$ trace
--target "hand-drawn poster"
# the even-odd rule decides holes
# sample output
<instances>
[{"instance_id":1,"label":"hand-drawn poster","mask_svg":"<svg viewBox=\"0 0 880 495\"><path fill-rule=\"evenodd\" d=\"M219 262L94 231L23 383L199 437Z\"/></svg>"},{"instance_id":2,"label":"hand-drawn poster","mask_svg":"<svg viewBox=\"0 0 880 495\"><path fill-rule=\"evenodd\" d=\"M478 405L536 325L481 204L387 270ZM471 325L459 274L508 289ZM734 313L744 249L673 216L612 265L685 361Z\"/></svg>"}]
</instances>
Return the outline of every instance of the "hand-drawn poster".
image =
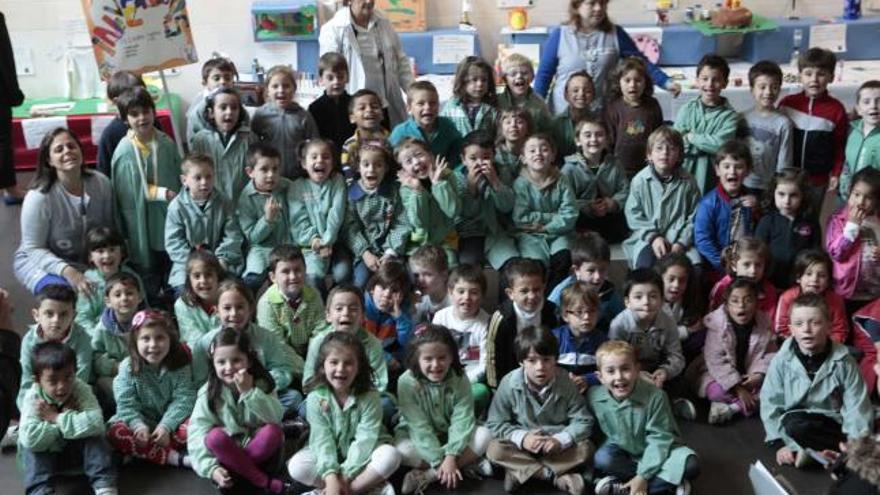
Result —
<instances>
[{"instance_id":1,"label":"hand-drawn poster","mask_svg":"<svg viewBox=\"0 0 880 495\"><path fill-rule=\"evenodd\" d=\"M97 64L102 78L107 80L114 71L129 70L139 73L148 72L190 64L198 61L186 7L186 0L81 0Z\"/></svg>"}]
</instances>

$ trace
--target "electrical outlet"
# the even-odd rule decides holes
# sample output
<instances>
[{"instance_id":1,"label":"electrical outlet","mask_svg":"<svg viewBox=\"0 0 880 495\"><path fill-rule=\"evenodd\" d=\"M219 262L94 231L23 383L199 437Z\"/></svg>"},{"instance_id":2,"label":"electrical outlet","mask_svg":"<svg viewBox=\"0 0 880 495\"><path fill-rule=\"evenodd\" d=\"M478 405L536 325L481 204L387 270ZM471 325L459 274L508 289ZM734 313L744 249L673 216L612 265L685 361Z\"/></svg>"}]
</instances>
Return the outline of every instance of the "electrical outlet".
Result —
<instances>
[{"instance_id":1,"label":"electrical outlet","mask_svg":"<svg viewBox=\"0 0 880 495\"><path fill-rule=\"evenodd\" d=\"M33 76L35 73L34 65L31 48L13 48L13 54L16 70L16 75L21 76Z\"/></svg>"}]
</instances>

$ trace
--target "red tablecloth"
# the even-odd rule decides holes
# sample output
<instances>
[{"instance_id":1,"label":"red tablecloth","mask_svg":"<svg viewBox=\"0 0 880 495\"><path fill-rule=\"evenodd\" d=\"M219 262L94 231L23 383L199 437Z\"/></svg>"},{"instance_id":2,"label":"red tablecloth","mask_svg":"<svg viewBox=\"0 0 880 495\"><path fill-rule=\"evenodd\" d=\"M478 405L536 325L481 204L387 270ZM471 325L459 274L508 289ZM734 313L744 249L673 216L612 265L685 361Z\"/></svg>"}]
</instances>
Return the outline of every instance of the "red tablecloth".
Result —
<instances>
[{"instance_id":1,"label":"red tablecloth","mask_svg":"<svg viewBox=\"0 0 880 495\"><path fill-rule=\"evenodd\" d=\"M89 165L95 165L97 154L97 143L92 141L91 130L91 121L93 116L102 115L113 115L111 114L87 114L83 115L71 115L66 117L68 129L79 138L83 147L84 162ZM39 154L39 149L27 149L22 127L22 121L27 119L13 118L12 138L15 167L17 171L23 171L36 170ZM156 113L158 121L164 132L174 139L171 117L171 112L167 109L158 109Z\"/></svg>"}]
</instances>

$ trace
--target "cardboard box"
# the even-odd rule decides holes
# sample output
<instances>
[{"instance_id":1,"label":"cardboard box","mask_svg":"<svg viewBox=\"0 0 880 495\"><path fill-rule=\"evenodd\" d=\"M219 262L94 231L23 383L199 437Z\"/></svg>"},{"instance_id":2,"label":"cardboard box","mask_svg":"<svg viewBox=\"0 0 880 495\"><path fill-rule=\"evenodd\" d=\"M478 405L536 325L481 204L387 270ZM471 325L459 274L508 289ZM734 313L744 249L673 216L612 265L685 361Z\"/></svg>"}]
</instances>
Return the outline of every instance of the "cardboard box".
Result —
<instances>
[{"instance_id":1,"label":"cardboard box","mask_svg":"<svg viewBox=\"0 0 880 495\"><path fill-rule=\"evenodd\" d=\"M380 9L391 22L397 31L402 32L422 32L427 30L427 24L426 15L427 11L426 4L426 0L376 0L376 8Z\"/></svg>"}]
</instances>

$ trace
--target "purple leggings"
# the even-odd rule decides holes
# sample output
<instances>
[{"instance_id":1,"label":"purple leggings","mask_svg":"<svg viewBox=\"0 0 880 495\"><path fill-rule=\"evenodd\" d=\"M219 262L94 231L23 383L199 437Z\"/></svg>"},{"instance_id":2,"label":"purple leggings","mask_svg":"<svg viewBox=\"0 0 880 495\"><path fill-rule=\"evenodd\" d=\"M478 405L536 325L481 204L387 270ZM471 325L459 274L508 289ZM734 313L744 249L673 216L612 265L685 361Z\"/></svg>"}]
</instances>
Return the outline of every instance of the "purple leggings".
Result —
<instances>
[{"instance_id":1,"label":"purple leggings","mask_svg":"<svg viewBox=\"0 0 880 495\"><path fill-rule=\"evenodd\" d=\"M266 424L257 430L253 437L246 446L242 447L220 427L213 428L205 438L205 445L216 457L221 465L242 477L256 487L261 488L269 488L274 492L278 492L281 484L281 480L272 480L258 465L268 460L278 451L284 440L283 432L280 426L276 424ZM275 486L270 486L270 481Z\"/></svg>"},{"instance_id":2,"label":"purple leggings","mask_svg":"<svg viewBox=\"0 0 880 495\"><path fill-rule=\"evenodd\" d=\"M721 402L731 404L736 404L739 408L743 415L747 417L752 415L755 411L746 410L745 406L735 393L726 390L714 380L708 384L706 391L706 395L709 400L713 402ZM752 391L752 395L757 399L758 391Z\"/></svg>"}]
</instances>

